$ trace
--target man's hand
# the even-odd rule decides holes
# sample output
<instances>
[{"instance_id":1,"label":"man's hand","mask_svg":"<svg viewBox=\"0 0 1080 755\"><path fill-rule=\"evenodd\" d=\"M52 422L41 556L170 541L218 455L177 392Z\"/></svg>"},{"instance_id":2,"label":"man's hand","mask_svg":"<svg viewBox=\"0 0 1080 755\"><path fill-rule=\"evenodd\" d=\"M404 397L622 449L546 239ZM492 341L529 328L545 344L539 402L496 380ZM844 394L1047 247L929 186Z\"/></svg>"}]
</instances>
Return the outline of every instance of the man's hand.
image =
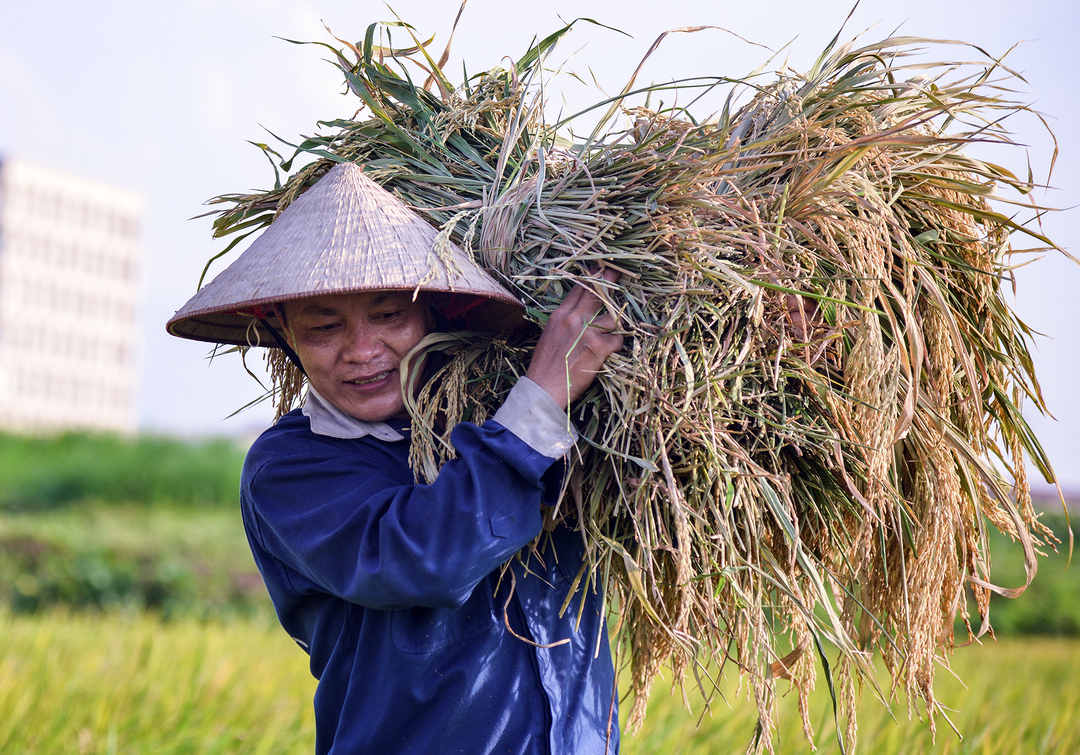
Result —
<instances>
[{"instance_id":1,"label":"man's hand","mask_svg":"<svg viewBox=\"0 0 1080 755\"><path fill-rule=\"evenodd\" d=\"M818 303L814 299L793 294L788 294L784 297L787 314L793 328L796 339L803 342L809 342L812 338L814 331L820 320Z\"/></svg>"},{"instance_id":2,"label":"man's hand","mask_svg":"<svg viewBox=\"0 0 1080 755\"><path fill-rule=\"evenodd\" d=\"M610 313L599 314L602 304L600 298L587 286L578 283L550 316L535 349L526 377L537 383L564 409L573 401L582 395L591 384L606 358L623 346L623 336L614 332L619 325ZM614 283L620 276L619 272L609 269L602 272L603 280Z\"/></svg>"}]
</instances>

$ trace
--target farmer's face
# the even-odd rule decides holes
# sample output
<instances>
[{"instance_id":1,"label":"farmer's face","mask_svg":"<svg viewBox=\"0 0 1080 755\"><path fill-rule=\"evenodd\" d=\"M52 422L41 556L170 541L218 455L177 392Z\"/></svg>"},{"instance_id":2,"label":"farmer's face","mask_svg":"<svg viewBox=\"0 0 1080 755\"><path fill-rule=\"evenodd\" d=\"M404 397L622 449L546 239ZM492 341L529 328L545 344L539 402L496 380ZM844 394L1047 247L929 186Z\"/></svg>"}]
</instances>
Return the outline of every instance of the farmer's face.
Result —
<instances>
[{"instance_id":1,"label":"farmer's face","mask_svg":"<svg viewBox=\"0 0 1080 755\"><path fill-rule=\"evenodd\" d=\"M432 329L432 319L422 297L413 302L411 292L375 292L322 296L285 304L286 336L302 362L310 383L319 394L344 413L361 420L373 422L406 415L401 389L399 367L404 356Z\"/></svg>"}]
</instances>

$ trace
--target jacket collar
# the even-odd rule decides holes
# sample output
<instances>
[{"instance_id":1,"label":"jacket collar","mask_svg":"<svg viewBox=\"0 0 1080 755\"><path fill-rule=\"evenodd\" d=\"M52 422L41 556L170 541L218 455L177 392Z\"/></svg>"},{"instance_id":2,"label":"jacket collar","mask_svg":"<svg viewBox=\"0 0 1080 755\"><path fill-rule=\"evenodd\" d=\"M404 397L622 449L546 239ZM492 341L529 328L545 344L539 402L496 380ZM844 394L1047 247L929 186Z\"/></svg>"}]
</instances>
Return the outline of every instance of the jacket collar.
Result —
<instances>
[{"instance_id":1,"label":"jacket collar","mask_svg":"<svg viewBox=\"0 0 1080 755\"><path fill-rule=\"evenodd\" d=\"M370 436L383 441L392 442L404 440L405 436L384 422L369 422L360 420L343 413L309 386L302 407L302 413L309 418L312 432L317 434L340 439L357 439Z\"/></svg>"}]
</instances>

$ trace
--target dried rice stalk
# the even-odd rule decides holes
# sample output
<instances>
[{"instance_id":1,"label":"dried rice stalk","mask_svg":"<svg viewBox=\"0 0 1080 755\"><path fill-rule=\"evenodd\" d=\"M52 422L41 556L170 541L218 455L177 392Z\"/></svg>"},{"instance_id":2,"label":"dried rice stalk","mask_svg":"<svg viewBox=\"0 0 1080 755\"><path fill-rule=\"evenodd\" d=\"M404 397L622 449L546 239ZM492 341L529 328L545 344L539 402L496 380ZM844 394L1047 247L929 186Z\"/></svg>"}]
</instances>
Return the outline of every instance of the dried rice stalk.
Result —
<instances>
[{"instance_id":1,"label":"dried rice stalk","mask_svg":"<svg viewBox=\"0 0 1080 755\"><path fill-rule=\"evenodd\" d=\"M594 265L616 267L623 278L598 292L626 323L628 345L571 413L584 441L572 462L565 499L550 515L583 529L600 582L615 617L635 693L630 726L641 724L652 679L668 664L680 679L690 664L736 665L762 716L753 748L771 749L777 678L797 685L808 737L807 699L827 642L841 654L828 686L854 748L856 684L874 684L870 657L879 652L910 707L923 698L932 720L939 711L933 690L935 665L953 645L953 617L968 619L963 587L974 587L984 632L987 600L991 585L984 535L987 520L1020 540L1034 575L1034 543L1049 536L1031 509L1023 467L1025 453L1052 480L1050 465L1018 410L1022 397L1045 409L1027 350L1028 333L1001 298L1013 231L1051 242L994 210L986 199L999 187L1027 193L1031 184L959 151L972 138L1010 144L997 119L1023 108L1000 98L998 77L1010 77L996 60L980 64L968 79L954 63L923 67L909 80L903 59L921 40L903 39L826 50L814 70L761 85L750 104L707 124L617 101L631 124L622 129L609 117L585 143L542 121L543 103L530 83L567 27L543 40L509 71L493 70L454 88L420 45L416 50L441 95L432 94L395 69L409 57L373 44L373 26L364 43L333 51L366 119L334 121L330 136L309 138L296 151L319 158L270 192L219 197L218 236L267 222L336 161L350 160L442 227L528 302L535 327L494 341L474 334L435 334L424 348L446 354L446 366L411 405L415 425L414 470L430 480L453 449L436 432L435 416L482 419L496 407L523 369L547 311ZM275 351L275 384L290 404L298 384ZM811 332L801 331L788 311L794 292L814 316Z\"/></svg>"}]
</instances>

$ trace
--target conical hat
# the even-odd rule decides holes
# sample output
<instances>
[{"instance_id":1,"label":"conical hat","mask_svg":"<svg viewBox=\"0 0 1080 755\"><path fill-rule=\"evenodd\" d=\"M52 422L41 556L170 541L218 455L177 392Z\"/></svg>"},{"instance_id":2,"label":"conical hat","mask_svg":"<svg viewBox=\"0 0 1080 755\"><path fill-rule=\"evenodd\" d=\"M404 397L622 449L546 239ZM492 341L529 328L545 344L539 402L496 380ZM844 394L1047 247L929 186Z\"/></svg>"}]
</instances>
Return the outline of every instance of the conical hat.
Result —
<instances>
[{"instance_id":1,"label":"conical hat","mask_svg":"<svg viewBox=\"0 0 1080 755\"><path fill-rule=\"evenodd\" d=\"M522 322L522 304L452 243L436 246L437 230L394 196L365 176L359 165L341 162L286 208L245 252L186 303L167 323L167 331L179 337L228 344L274 346L274 342L259 317L274 321L272 304L322 295L378 290L431 291L434 305L463 329L499 332Z\"/></svg>"}]
</instances>

